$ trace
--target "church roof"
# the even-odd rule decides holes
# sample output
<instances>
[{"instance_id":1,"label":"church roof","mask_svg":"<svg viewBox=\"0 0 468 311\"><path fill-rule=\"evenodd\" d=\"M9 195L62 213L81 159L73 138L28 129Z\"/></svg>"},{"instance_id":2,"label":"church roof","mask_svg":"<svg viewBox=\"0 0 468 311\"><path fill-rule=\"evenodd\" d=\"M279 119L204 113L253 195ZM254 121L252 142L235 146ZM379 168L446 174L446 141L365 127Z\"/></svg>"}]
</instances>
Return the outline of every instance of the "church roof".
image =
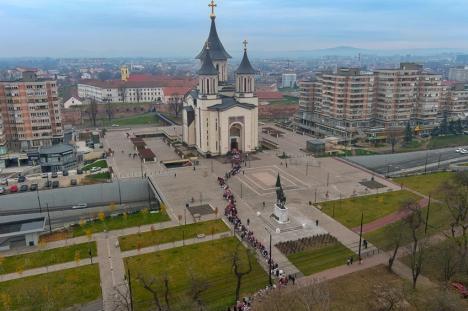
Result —
<instances>
[{"instance_id":1,"label":"church roof","mask_svg":"<svg viewBox=\"0 0 468 311\"><path fill-rule=\"evenodd\" d=\"M211 26L209 36L207 40L208 44L209 44L211 56L213 60L226 60L231 58L230 54L226 51L221 42L218 35L215 22L215 16L211 16ZM206 53L206 44L200 53L196 57L196 59L202 59Z\"/></svg>"},{"instance_id":2,"label":"church roof","mask_svg":"<svg viewBox=\"0 0 468 311\"><path fill-rule=\"evenodd\" d=\"M216 68L214 67L211 56L211 49L207 49L202 60L202 65L199 71L198 72L199 75L218 75L218 72ZM206 44L205 47L206 49Z\"/></svg>"},{"instance_id":3,"label":"church roof","mask_svg":"<svg viewBox=\"0 0 468 311\"><path fill-rule=\"evenodd\" d=\"M237 74L256 74L256 71L252 66L249 60L247 53L247 49L244 49L244 53L243 58L237 70L236 71Z\"/></svg>"},{"instance_id":4,"label":"church roof","mask_svg":"<svg viewBox=\"0 0 468 311\"><path fill-rule=\"evenodd\" d=\"M209 110L226 110L235 107L239 107L251 110L255 108L256 106L252 104L241 103L235 100L237 99L230 97L221 97L222 103L218 104L208 107Z\"/></svg>"}]
</instances>

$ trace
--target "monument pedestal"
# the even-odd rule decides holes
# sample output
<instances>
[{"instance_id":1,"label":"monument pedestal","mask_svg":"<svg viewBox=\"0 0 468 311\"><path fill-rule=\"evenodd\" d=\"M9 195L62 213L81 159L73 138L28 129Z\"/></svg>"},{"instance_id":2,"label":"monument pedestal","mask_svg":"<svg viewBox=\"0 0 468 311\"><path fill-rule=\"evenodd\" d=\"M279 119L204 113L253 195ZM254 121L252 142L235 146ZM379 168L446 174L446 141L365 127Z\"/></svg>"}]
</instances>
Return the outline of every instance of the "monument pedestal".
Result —
<instances>
[{"instance_id":1,"label":"monument pedestal","mask_svg":"<svg viewBox=\"0 0 468 311\"><path fill-rule=\"evenodd\" d=\"M277 204L275 204L274 212L272 216L278 223L283 224L287 223L289 222L288 209L286 206L282 207Z\"/></svg>"}]
</instances>

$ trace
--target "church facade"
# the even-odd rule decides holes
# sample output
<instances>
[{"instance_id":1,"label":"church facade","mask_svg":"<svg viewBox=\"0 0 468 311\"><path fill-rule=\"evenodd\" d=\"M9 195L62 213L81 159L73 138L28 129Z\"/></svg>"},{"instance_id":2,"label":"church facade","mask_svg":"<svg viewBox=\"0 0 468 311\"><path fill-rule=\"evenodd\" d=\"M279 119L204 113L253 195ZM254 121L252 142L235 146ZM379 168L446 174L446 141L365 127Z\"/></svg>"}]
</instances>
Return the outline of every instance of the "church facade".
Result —
<instances>
[{"instance_id":1,"label":"church facade","mask_svg":"<svg viewBox=\"0 0 468 311\"><path fill-rule=\"evenodd\" d=\"M235 83L228 83L228 61L231 57L224 48L218 36L215 21L216 17L214 11L215 3L211 0L211 26L208 38L202 50L196 57L202 63L198 74L198 86L192 90L186 95L182 114L183 120L183 140L185 144L196 148L199 153L205 156L213 156L224 155L232 151L249 152L255 151L258 147L258 99L255 95L255 79L256 71L250 63L247 52L247 42L244 40L244 54L241 62L235 73Z\"/></svg>"}]
</instances>

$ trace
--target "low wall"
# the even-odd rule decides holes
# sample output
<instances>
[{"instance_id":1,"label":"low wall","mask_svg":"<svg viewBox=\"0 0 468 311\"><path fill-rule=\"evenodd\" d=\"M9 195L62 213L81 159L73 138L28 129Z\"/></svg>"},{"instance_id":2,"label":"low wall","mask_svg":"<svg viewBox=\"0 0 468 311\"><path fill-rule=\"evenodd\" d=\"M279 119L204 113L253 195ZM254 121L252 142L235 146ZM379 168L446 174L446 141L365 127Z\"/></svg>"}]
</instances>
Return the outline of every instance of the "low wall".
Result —
<instances>
[{"instance_id":1,"label":"low wall","mask_svg":"<svg viewBox=\"0 0 468 311\"><path fill-rule=\"evenodd\" d=\"M47 190L42 190L38 192L30 192L18 193L0 196L0 211L39 209L39 201L43 209L48 204L49 208L56 208L73 206L79 203L86 203L90 206L95 206L106 205L112 202L120 203L120 197L123 203L128 203L148 200L148 193L149 187L146 179L136 178L130 179L123 179L109 183L105 183L72 187ZM151 199L155 198L151 190Z\"/></svg>"}]
</instances>

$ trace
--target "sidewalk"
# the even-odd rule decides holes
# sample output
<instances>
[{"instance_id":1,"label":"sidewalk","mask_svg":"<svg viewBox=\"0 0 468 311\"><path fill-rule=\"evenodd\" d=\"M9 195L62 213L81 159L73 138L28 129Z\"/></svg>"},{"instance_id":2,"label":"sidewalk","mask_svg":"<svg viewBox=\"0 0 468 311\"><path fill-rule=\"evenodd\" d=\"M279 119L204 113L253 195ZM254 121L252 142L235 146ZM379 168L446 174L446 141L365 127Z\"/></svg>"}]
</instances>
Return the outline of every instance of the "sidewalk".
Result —
<instances>
[{"instance_id":1,"label":"sidewalk","mask_svg":"<svg viewBox=\"0 0 468 311\"><path fill-rule=\"evenodd\" d=\"M0 282L3 282L22 278L32 276L63 270L68 269L84 266L91 264L91 260L89 258L85 259L82 259L78 262L73 261L59 264L42 267L26 270L21 273L17 272L6 274L0 275ZM93 257L92 263L94 264L99 262L99 258Z\"/></svg>"}]
</instances>

